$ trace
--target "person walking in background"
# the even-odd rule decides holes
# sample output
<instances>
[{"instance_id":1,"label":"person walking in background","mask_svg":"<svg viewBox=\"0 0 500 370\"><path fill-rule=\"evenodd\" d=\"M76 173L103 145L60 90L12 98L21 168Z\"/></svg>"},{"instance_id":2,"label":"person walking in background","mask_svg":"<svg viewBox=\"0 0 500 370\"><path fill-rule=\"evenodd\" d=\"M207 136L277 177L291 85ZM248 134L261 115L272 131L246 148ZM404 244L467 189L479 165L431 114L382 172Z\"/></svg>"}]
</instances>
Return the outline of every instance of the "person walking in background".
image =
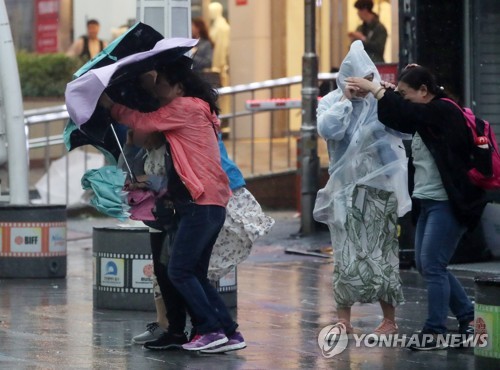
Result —
<instances>
[{"instance_id":1,"label":"person walking in background","mask_svg":"<svg viewBox=\"0 0 500 370\"><path fill-rule=\"evenodd\" d=\"M393 334L398 332L395 316L395 308L404 301L399 270L399 245L397 235L397 220L411 209L411 202L407 189L407 160L400 133L386 128L377 119L377 103L373 96L347 89L346 78L354 76L379 83L380 77L375 66L363 48L361 41L355 41L340 67L337 82L339 87L322 98L317 109L318 134L326 140L329 157L329 179L325 187L318 192L313 214L316 221L327 224L330 230L334 256L333 289L339 322L345 325L348 334L354 331L351 321L351 307L356 303L367 303L380 302L384 319L375 330L374 334Z\"/></svg>"},{"instance_id":2,"label":"person walking in background","mask_svg":"<svg viewBox=\"0 0 500 370\"><path fill-rule=\"evenodd\" d=\"M474 144L462 113L453 103L443 100L446 96L442 88L437 84L435 76L424 67L411 65L401 73L396 91L390 88L385 88L377 81L368 81L358 78L350 78L346 80L349 89L371 93L378 101L378 117L382 123L393 129L413 134L412 147L413 165L415 169L413 196L420 204L420 213L417 222L415 240L415 256L417 268L427 283L428 314L420 336L432 334L434 339L430 341L421 340L410 348L416 350L428 350L445 348L445 343L437 340L437 335L447 333L447 318L449 308L457 319L459 334L466 338L474 334L474 307L460 283L447 267L466 228L473 229L478 222L486 203L484 191L471 183L467 174L472 165L471 152Z\"/></svg>"},{"instance_id":3,"label":"person walking in background","mask_svg":"<svg viewBox=\"0 0 500 370\"><path fill-rule=\"evenodd\" d=\"M357 0L354 5L358 12L358 16L364 22L353 32L349 32L348 36L351 38L351 41L362 40L365 50L368 54L374 63L384 63L384 53L387 36L387 31L384 25L381 23L377 14L373 12L373 0Z\"/></svg>"},{"instance_id":4,"label":"person walking in background","mask_svg":"<svg viewBox=\"0 0 500 370\"><path fill-rule=\"evenodd\" d=\"M155 86L155 94L160 103L160 108L154 112L142 113L114 103L105 92L99 100L100 105L110 110L112 118L136 130L147 132L162 131L170 146L176 176L168 176L168 193L173 203L179 221L168 264L168 275L173 284L183 297L193 315L193 320L196 324L196 335L190 342L183 345L184 349L192 351L210 349L234 340L239 343L244 343L243 336L236 330L238 325L232 318L222 299L207 277L211 253L219 232L224 224L226 212L225 208L230 196L228 179L222 168L216 134L221 122L217 118L220 109L216 106L217 93L193 71L183 57L177 61L159 68Z\"/></svg>"},{"instance_id":5,"label":"person walking in background","mask_svg":"<svg viewBox=\"0 0 500 370\"><path fill-rule=\"evenodd\" d=\"M100 29L100 25L98 21L93 19L87 21L87 35L82 36L75 40L66 53L67 56L74 57L78 57L85 61L87 61L93 58L108 45L106 42L98 38L99 31Z\"/></svg>"},{"instance_id":6,"label":"person walking in background","mask_svg":"<svg viewBox=\"0 0 500 370\"><path fill-rule=\"evenodd\" d=\"M203 18L197 17L192 19L192 37L200 40L199 41L195 48L192 49L193 53L192 57L193 59L193 70L197 72L207 72L211 71L212 65L213 50L214 44L210 38L206 24Z\"/></svg>"}]
</instances>

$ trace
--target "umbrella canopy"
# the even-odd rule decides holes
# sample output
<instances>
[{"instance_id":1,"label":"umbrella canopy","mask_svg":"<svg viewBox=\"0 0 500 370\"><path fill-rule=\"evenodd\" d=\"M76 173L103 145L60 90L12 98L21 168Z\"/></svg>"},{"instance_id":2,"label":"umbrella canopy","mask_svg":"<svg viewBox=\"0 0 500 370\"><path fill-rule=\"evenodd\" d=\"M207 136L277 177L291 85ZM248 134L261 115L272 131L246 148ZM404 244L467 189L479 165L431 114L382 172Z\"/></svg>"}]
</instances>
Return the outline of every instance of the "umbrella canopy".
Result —
<instances>
[{"instance_id":1,"label":"umbrella canopy","mask_svg":"<svg viewBox=\"0 0 500 370\"><path fill-rule=\"evenodd\" d=\"M119 83L128 92L130 92L130 81L132 81L141 74L155 68L158 64L170 62L180 57L197 44L198 40L185 38L172 38L158 41L154 48L151 50L134 54L123 58L115 63L100 68L92 69L68 84L65 92L66 104L70 116L74 123L79 127L88 122L95 113L108 118L108 123L111 123L109 116L105 114L104 110L97 105L100 96L106 89L114 84L115 87L111 96L116 101L130 106L130 102L123 101L123 96L128 97L128 94L121 94L117 89ZM100 121L100 126L106 126Z\"/></svg>"},{"instance_id":2,"label":"umbrella canopy","mask_svg":"<svg viewBox=\"0 0 500 370\"><path fill-rule=\"evenodd\" d=\"M155 46L157 42L163 39L163 36L153 28L139 21L123 34L117 38L103 50L91 60L86 63L77 71L73 75L75 79L85 74L90 70L112 64L119 60L132 54L150 50ZM105 156L109 163L116 163L120 152L118 145L112 132L109 125L104 123L109 123L109 118L107 113L100 110L95 112L92 118L84 130L79 130L70 117L64 131L63 135L66 147L69 151L83 145L92 145L99 149ZM113 123L115 129L120 139L125 140L126 129L124 126L117 123Z\"/></svg>"},{"instance_id":3,"label":"umbrella canopy","mask_svg":"<svg viewBox=\"0 0 500 370\"><path fill-rule=\"evenodd\" d=\"M123 34L117 38L92 59L83 65L78 71L73 74L76 79L92 69L99 68L113 63L125 57L135 53L151 50L155 46L157 42L163 39L163 37L160 33L150 26L140 22L138 22L130 28Z\"/></svg>"},{"instance_id":4,"label":"umbrella canopy","mask_svg":"<svg viewBox=\"0 0 500 370\"><path fill-rule=\"evenodd\" d=\"M108 164L116 164L121 152L119 144L111 130L107 130L101 140L98 140L92 136L90 136L79 130L73 121L69 119L63 131L63 140L68 151L70 151L84 145L92 145L102 152ZM115 123L111 123L116 126L124 126Z\"/></svg>"}]
</instances>

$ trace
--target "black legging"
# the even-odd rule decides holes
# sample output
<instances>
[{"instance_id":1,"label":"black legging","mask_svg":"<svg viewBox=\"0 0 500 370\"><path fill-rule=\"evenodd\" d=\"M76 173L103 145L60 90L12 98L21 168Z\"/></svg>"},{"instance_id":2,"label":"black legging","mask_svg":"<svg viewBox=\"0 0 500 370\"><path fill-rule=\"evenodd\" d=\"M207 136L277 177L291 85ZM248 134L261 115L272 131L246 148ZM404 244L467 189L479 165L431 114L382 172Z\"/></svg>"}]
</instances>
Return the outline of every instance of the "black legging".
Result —
<instances>
[{"instance_id":1,"label":"black legging","mask_svg":"<svg viewBox=\"0 0 500 370\"><path fill-rule=\"evenodd\" d=\"M169 248L175 235L175 228L168 231L156 232L150 232L150 244L153 257L153 262L154 270L157 280L167 312L166 316L169 323L168 331L173 334L183 334L186 326L186 313L187 307L182 296L173 285L169 278L167 269L169 257Z\"/></svg>"}]
</instances>

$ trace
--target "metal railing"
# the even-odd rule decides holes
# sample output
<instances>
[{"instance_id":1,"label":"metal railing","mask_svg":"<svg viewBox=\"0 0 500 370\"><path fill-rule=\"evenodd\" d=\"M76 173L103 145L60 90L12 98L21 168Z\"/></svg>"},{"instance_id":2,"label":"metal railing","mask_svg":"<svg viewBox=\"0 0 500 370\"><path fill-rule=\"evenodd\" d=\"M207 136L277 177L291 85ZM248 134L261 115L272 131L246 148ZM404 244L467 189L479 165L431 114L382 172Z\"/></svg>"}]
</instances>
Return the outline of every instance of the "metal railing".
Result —
<instances>
[{"instance_id":1,"label":"metal railing","mask_svg":"<svg viewBox=\"0 0 500 370\"><path fill-rule=\"evenodd\" d=\"M290 77L219 88L218 90L221 102L230 100L228 109L224 109L220 117L223 124L224 140L230 156L241 169L245 177L249 177L296 169L296 140L300 127L300 117L290 117L290 109L301 107L296 104L261 110L249 109L244 105L247 100L270 99L291 97L292 88L301 84L301 76ZM53 125L58 122L59 127L63 126L69 117L65 104L51 107L26 110L24 114L27 133L36 127L40 135L28 139L28 147L30 151L30 188L43 181L47 190L46 202L50 204L53 183L49 169L52 162L66 154L63 139L62 130L54 132ZM337 73L319 73L318 80L335 80ZM69 194L72 190L68 184L70 177L66 174L65 194L66 203L69 207ZM88 145L77 149L87 152L92 150ZM66 155L65 170L76 164L69 163ZM89 169L88 163L83 163L83 169ZM299 124L292 125L294 118ZM43 174L46 180L40 179ZM88 156L84 156L86 162Z\"/></svg>"}]
</instances>

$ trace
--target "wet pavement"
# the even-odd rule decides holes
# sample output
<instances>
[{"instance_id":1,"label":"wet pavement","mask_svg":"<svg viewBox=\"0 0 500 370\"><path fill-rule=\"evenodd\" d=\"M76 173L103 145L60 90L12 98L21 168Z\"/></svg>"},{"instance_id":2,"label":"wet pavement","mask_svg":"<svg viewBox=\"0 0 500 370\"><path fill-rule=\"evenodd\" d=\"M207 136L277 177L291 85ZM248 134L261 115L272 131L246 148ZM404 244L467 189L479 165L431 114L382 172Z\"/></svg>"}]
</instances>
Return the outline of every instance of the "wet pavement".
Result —
<instances>
[{"instance_id":1,"label":"wet pavement","mask_svg":"<svg viewBox=\"0 0 500 370\"><path fill-rule=\"evenodd\" d=\"M285 253L285 249L314 250L330 246L328 232L321 232L311 237L300 238L292 235L299 230L300 220L290 212L270 212L277 222L270 234L258 240L249 259L238 267L238 306L234 313L247 343L247 348L236 352L217 355L200 354L182 351L149 351L131 343L131 338L144 331L146 323L155 319L154 312L93 309L93 274L92 235L93 227L114 226L116 220L78 217L68 219L68 269L66 279L0 279L0 369L332 369L433 369L437 368L470 369L500 369L500 363L484 365L474 356L473 349L452 349L428 352L414 352L404 348L356 347L354 341L350 341L345 351L331 358L324 358L318 344L318 335L322 328L333 323L336 316L331 287L332 258ZM401 333L410 333L421 328L426 312L426 297L423 282L415 270L402 270L406 303L397 309L397 319ZM500 260L483 264L453 265L455 273L463 283L469 296L474 297L474 276L486 272L500 274ZM370 333L381 321L381 311L377 304L353 306L353 323L360 333ZM454 331L456 324L450 316L449 328Z\"/></svg>"}]
</instances>

